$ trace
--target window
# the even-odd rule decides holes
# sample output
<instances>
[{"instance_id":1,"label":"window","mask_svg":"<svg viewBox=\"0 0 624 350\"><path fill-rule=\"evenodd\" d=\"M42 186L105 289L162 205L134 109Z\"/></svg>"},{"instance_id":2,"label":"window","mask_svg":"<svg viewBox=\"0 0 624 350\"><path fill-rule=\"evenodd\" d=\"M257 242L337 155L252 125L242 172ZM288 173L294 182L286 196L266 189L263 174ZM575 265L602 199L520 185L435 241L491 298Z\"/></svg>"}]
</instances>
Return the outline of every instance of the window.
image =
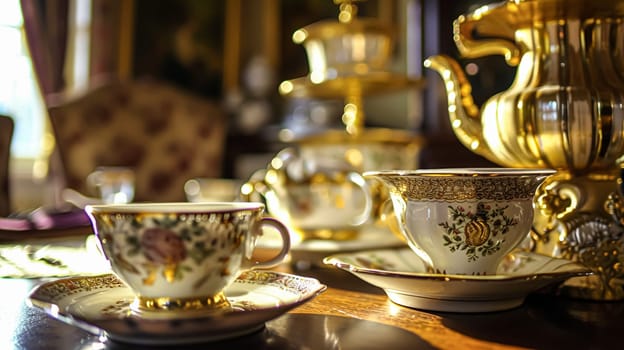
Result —
<instances>
[{"instance_id":1,"label":"window","mask_svg":"<svg viewBox=\"0 0 624 350\"><path fill-rule=\"evenodd\" d=\"M23 28L23 20L19 0L1 0L0 5L0 44L2 48L2 55L0 55L0 102L0 113L11 116L15 122L15 128L12 146L12 158L36 158L42 155L44 151L45 133L46 128L45 121L45 109L32 66Z\"/></svg>"},{"instance_id":2,"label":"window","mask_svg":"<svg viewBox=\"0 0 624 350\"><path fill-rule=\"evenodd\" d=\"M52 134L48 123L46 110L32 65L23 24L20 0L0 0L0 43L3 53L0 58L0 113L11 116L15 122L15 129L11 148L12 158L18 162L12 162L19 169L12 169L19 176L25 175L40 178L47 176L47 158L53 145ZM66 71L67 91L77 91L86 87L88 79L88 68L90 44L91 0L71 0L70 8L67 66L72 68Z\"/></svg>"}]
</instances>

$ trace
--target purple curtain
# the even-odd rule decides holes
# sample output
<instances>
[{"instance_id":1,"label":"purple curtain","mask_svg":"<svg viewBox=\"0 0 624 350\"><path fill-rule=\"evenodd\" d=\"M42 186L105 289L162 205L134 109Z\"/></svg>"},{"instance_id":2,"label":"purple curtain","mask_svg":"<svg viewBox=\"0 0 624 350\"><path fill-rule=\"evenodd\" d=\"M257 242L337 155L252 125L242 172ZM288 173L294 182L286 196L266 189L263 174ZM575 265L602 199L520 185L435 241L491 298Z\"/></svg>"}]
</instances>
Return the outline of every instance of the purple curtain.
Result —
<instances>
[{"instance_id":1,"label":"purple curtain","mask_svg":"<svg viewBox=\"0 0 624 350\"><path fill-rule=\"evenodd\" d=\"M34 68L42 94L47 105L48 96L62 91L65 86L63 71L64 67L68 28L68 12L69 0L20 0L24 19L24 24L27 40L33 63Z\"/></svg>"}]
</instances>

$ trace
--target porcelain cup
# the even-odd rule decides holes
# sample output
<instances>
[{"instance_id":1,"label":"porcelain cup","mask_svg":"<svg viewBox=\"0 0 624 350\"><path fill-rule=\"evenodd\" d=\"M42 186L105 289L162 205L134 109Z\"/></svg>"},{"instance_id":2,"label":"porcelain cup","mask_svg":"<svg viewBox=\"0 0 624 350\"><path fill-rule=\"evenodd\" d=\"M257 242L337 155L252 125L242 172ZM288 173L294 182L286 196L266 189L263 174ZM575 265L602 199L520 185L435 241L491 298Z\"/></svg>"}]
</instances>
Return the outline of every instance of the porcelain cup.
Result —
<instances>
[{"instance_id":1,"label":"porcelain cup","mask_svg":"<svg viewBox=\"0 0 624 350\"><path fill-rule=\"evenodd\" d=\"M380 180L388 189L397 226L410 247L425 263L430 273L470 275L494 275L503 258L523 241L530 233L534 215L534 195L537 188L555 170L543 169L487 168L459 168L455 169L428 169L405 171L372 171L364 173L365 177L371 177Z\"/></svg>"},{"instance_id":2,"label":"porcelain cup","mask_svg":"<svg viewBox=\"0 0 624 350\"><path fill-rule=\"evenodd\" d=\"M134 313L166 317L195 314L230 308L223 291L245 270L273 267L281 262L288 254L290 247L289 231L280 221L263 215L265 206L261 203L241 202L208 202L202 203L152 203L105 205L89 205L85 209L90 219L100 247L115 274L135 293L136 297L131 307ZM256 241L263 233L263 229L272 229L278 231L282 241L280 252L269 260L258 261L253 258Z\"/></svg>"}]
</instances>

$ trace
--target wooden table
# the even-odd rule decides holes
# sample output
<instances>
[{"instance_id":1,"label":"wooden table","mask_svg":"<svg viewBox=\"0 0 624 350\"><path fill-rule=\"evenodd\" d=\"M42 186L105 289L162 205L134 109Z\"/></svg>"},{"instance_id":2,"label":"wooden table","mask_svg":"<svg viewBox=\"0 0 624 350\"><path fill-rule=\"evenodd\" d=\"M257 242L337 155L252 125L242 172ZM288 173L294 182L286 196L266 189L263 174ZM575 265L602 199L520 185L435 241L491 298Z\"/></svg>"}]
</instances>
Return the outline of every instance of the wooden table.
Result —
<instances>
[{"instance_id":1,"label":"wooden table","mask_svg":"<svg viewBox=\"0 0 624 350\"><path fill-rule=\"evenodd\" d=\"M624 302L593 302L574 300L539 294L531 295L523 306L509 311L477 314L431 313L403 307L389 301L382 290L367 284L349 273L332 267L317 267L302 271L292 271L288 265L278 269L317 278L330 287L312 300L289 313L267 323L265 328L254 334L218 343L193 345L191 349L422 349L617 349L623 348L624 320ZM137 347L114 343L58 321L35 309L29 308L24 301L29 292L41 280L15 279L0 279L0 349L136 349Z\"/></svg>"}]
</instances>

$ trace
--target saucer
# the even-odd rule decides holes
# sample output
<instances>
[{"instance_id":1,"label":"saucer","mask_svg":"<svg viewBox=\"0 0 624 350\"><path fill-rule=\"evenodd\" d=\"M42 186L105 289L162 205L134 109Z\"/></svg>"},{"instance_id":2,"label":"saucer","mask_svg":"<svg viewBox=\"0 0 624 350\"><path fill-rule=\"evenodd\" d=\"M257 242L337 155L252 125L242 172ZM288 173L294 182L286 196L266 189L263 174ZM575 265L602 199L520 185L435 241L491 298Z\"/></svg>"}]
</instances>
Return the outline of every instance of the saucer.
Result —
<instances>
[{"instance_id":1,"label":"saucer","mask_svg":"<svg viewBox=\"0 0 624 350\"><path fill-rule=\"evenodd\" d=\"M30 306L41 309L55 318L99 336L104 336L119 342L150 345L182 344L217 341L251 333L263 328L265 323L306 302L325 290L326 286L315 279L290 274L264 271L250 271L244 273L224 292L232 306L232 310L193 317L186 317L180 313L180 317L160 318L153 318L148 315L139 316L131 313L130 306L135 296L113 273L96 276L65 278L42 284L32 291L27 301Z\"/></svg>"},{"instance_id":2,"label":"saucer","mask_svg":"<svg viewBox=\"0 0 624 350\"><path fill-rule=\"evenodd\" d=\"M322 262L350 272L365 281L384 290L390 300L400 305L424 310L448 312L486 312L506 310L520 306L528 294L550 285L562 282L570 277L591 275L590 269L572 261L550 257L533 253L520 251L509 254L499 267L496 275L483 276L427 274L424 262L409 248L398 249L372 250L363 252L339 254L326 257Z\"/></svg>"}]
</instances>

